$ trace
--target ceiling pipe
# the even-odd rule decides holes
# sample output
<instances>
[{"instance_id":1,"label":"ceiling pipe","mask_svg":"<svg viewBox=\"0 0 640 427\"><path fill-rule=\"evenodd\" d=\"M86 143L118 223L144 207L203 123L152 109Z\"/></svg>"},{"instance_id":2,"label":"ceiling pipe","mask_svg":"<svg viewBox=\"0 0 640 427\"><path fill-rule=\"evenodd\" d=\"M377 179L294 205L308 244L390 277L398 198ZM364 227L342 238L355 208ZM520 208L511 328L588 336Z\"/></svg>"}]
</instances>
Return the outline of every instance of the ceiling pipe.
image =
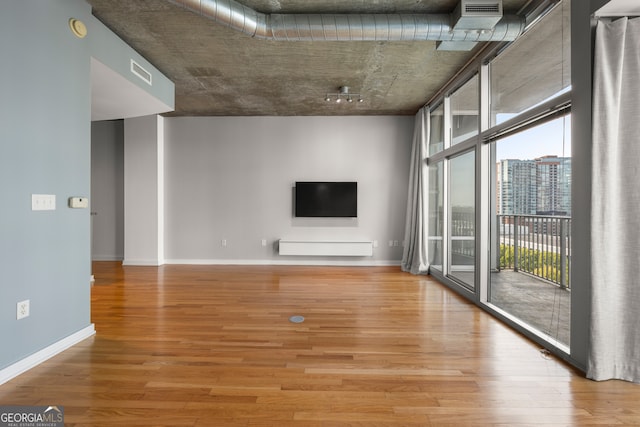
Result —
<instances>
[{"instance_id":1,"label":"ceiling pipe","mask_svg":"<svg viewBox=\"0 0 640 427\"><path fill-rule=\"evenodd\" d=\"M516 15L504 15L493 29L473 30L455 29L452 25L451 15L447 14L266 14L258 12L233 0L167 0L170 2L255 38L282 41L427 41L458 42L513 41L524 31L525 19Z\"/></svg>"}]
</instances>

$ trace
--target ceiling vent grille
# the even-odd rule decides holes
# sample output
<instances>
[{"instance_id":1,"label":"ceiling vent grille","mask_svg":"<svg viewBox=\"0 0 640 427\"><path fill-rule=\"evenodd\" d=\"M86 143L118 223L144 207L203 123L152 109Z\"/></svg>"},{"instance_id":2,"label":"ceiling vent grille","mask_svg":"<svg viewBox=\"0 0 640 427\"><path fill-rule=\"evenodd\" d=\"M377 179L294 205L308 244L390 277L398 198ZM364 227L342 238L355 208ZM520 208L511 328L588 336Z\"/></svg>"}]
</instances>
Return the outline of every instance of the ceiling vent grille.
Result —
<instances>
[{"instance_id":1,"label":"ceiling vent grille","mask_svg":"<svg viewBox=\"0 0 640 427\"><path fill-rule=\"evenodd\" d=\"M485 14L487 13L492 14L501 13L501 9L499 3L487 3L483 4L464 4L464 14Z\"/></svg>"},{"instance_id":2,"label":"ceiling vent grille","mask_svg":"<svg viewBox=\"0 0 640 427\"><path fill-rule=\"evenodd\" d=\"M131 72L146 82L147 84L152 85L152 74L150 73L146 70L140 65L132 59L131 60Z\"/></svg>"},{"instance_id":3,"label":"ceiling vent grille","mask_svg":"<svg viewBox=\"0 0 640 427\"><path fill-rule=\"evenodd\" d=\"M481 0L461 0L452 15L452 27L457 30L492 30L503 16L502 1L500 0L493 1Z\"/></svg>"}]
</instances>

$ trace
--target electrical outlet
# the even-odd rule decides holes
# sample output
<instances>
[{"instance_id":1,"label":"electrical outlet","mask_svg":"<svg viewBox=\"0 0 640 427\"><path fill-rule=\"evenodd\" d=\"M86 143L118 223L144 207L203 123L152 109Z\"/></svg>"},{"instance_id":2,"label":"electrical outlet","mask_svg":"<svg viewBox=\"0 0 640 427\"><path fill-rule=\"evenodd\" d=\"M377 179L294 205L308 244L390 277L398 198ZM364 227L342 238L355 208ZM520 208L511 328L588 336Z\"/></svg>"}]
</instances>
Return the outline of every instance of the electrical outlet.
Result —
<instances>
[{"instance_id":1,"label":"electrical outlet","mask_svg":"<svg viewBox=\"0 0 640 427\"><path fill-rule=\"evenodd\" d=\"M30 300L23 300L25 301L18 302L17 305L17 320L19 320L29 316L30 312Z\"/></svg>"},{"instance_id":2,"label":"electrical outlet","mask_svg":"<svg viewBox=\"0 0 640 427\"><path fill-rule=\"evenodd\" d=\"M264 247L268 246L267 245L267 241L266 239L262 239L261 241L261 245Z\"/></svg>"},{"instance_id":3,"label":"electrical outlet","mask_svg":"<svg viewBox=\"0 0 640 427\"><path fill-rule=\"evenodd\" d=\"M227 241L226 239L222 239L221 241L221 245L222 247L226 247L227 245Z\"/></svg>"}]
</instances>

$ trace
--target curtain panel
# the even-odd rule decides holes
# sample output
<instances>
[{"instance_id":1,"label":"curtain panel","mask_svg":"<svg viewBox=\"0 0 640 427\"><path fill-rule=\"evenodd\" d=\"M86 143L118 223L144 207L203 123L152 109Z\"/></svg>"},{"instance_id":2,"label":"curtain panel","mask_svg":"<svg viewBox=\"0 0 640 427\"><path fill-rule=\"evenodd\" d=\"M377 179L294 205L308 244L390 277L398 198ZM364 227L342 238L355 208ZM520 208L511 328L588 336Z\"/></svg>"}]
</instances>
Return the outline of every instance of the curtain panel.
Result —
<instances>
[{"instance_id":1,"label":"curtain panel","mask_svg":"<svg viewBox=\"0 0 640 427\"><path fill-rule=\"evenodd\" d=\"M410 167L406 222L405 227L405 244L401 266L402 270L415 274L428 274L427 242L426 235L427 225L427 200L425 193L428 187L427 183L426 160L429 130L429 107L422 107L415 116L413 140Z\"/></svg>"},{"instance_id":2,"label":"curtain panel","mask_svg":"<svg viewBox=\"0 0 640 427\"><path fill-rule=\"evenodd\" d=\"M595 380L619 379L640 382L640 192L640 85L640 18L623 18L610 22L603 20L597 23L594 60L593 137L591 248L592 289L591 308L590 347L587 376Z\"/></svg>"}]
</instances>

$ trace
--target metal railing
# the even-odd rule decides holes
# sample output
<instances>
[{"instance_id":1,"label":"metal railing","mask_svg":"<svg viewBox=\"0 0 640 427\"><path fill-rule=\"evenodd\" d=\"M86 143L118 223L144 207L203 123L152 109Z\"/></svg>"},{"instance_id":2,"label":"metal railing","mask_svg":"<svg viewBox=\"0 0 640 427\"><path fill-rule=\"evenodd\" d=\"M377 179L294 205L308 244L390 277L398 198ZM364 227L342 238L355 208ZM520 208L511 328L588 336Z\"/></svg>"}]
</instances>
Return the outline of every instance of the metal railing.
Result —
<instances>
[{"instance_id":1,"label":"metal railing","mask_svg":"<svg viewBox=\"0 0 640 427\"><path fill-rule=\"evenodd\" d=\"M467 210L463 211L455 210L451 214L451 244L450 248L451 254L451 262L452 266L475 265L475 214L473 210Z\"/></svg>"},{"instance_id":2,"label":"metal railing","mask_svg":"<svg viewBox=\"0 0 640 427\"><path fill-rule=\"evenodd\" d=\"M498 270L511 269L515 271L521 271L557 284L563 288L569 288L571 275L571 217L561 216L517 215L497 215L497 221L498 241L499 251L496 251L498 258L496 262Z\"/></svg>"}]
</instances>

